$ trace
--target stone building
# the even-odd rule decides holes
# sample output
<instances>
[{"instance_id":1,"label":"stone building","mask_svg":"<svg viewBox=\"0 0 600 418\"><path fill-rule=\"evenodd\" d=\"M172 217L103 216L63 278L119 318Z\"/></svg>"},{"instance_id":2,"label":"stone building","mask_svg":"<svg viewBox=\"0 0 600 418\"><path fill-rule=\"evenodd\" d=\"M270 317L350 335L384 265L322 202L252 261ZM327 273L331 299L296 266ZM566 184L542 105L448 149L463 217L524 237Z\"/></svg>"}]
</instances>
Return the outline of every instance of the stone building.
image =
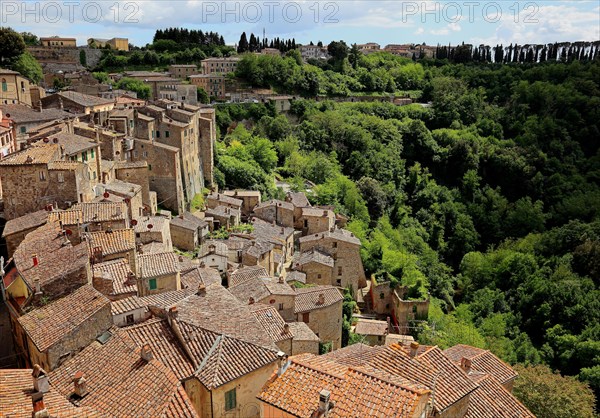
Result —
<instances>
[{"instance_id":1,"label":"stone building","mask_svg":"<svg viewBox=\"0 0 600 418\"><path fill-rule=\"evenodd\" d=\"M295 223L294 220L294 206L292 203L276 200L270 200L256 206L253 211L253 215L258 218L270 223L274 223L277 225L290 228L294 228Z\"/></svg>"},{"instance_id":2,"label":"stone building","mask_svg":"<svg viewBox=\"0 0 600 418\"><path fill-rule=\"evenodd\" d=\"M230 196L226 194L216 193L211 193L206 198L206 205L208 209L213 209L219 206L221 206L238 210L242 210L241 209L243 202L241 199L235 198Z\"/></svg>"},{"instance_id":3,"label":"stone building","mask_svg":"<svg viewBox=\"0 0 600 418\"><path fill-rule=\"evenodd\" d=\"M143 254L137 256L137 260L138 272L137 277L138 295L144 296L181 289L181 277L176 255L170 252L165 253Z\"/></svg>"},{"instance_id":4,"label":"stone building","mask_svg":"<svg viewBox=\"0 0 600 418\"><path fill-rule=\"evenodd\" d=\"M42 46L47 47L75 48L77 47L75 38L60 37L58 36L53 36L51 37L44 37L40 38L40 42Z\"/></svg>"},{"instance_id":5,"label":"stone building","mask_svg":"<svg viewBox=\"0 0 600 418\"><path fill-rule=\"evenodd\" d=\"M21 340L27 344L21 347L25 360L26 367L30 367L36 364L49 371L53 370L63 362L93 341L112 326L112 320L109 300L90 286L86 285L72 293L47 305L38 308L20 317L17 322L22 329L26 338Z\"/></svg>"},{"instance_id":6,"label":"stone building","mask_svg":"<svg viewBox=\"0 0 600 418\"><path fill-rule=\"evenodd\" d=\"M216 58L212 57L201 61L201 66L202 74L208 75L209 74L225 74L235 72L237 68L238 63L241 59L238 57L234 57Z\"/></svg>"},{"instance_id":7,"label":"stone building","mask_svg":"<svg viewBox=\"0 0 600 418\"><path fill-rule=\"evenodd\" d=\"M84 235L89 247L89 256L93 264L104 262L117 259L125 258L131 266L132 270L136 272L136 242L134 230L130 228L125 229L119 229L115 230L109 229L105 231L91 232Z\"/></svg>"},{"instance_id":8,"label":"stone building","mask_svg":"<svg viewBox=\"0 0 600 418\"><path fill-rule=\"evenodd\" d=\"M299 238L300 250L303 252L314 249L329 255L334 259L333 278L336 286L346 288L352 288L353 292L366 286L366 279L360 255L360 240L348 231L336 228L332 230Z\"/></svg>"},{"instance_id":9,"label":"stone building","mask_svg":"<svg viewBox=\"0 0 600 418\"><path fill-rule=\"evenodd\" d=\"M11 220L6 223L3 230L2 235L6 243L6 247L8 256L11 257L17 248L25 238L26 235L47 223L48 217L48 210L40 210Z\"/></svg>"},{"instance_id":10,"label":"stone building","mask_svg":"<svg viewBox=\"0 0 600 418\"><path fill-rule=\"evenodd\" d=\"M91 115L94 122L99 125L104 124L108 119L109 113L114 107L114 101L109 99L103 99L99 97L70 91L56 93L41 99L43 108L51 108L63 110L63 109L75 114Z\"/></svg>"},{"instance_id":11,"label":"stone building","mask_svg":"<svg viewBox=\"0 0 600 418\"><path fill-rule=\"evenodd\" d=\"M380 345L384 345L386 342L386 337L389 333L389 322L362 318L359 318L353 332L358 335L360 335L364 338L364 342L371 346Z\"/></svg>"},{"instance_id":12,"label":"stone building","mask_svg":"<svg viewBox=\"0 0 600 418\"><path fill-rule=\"evenodd\" d=\"M266 269L270 277L275 275L274 245L267 242L255 241L251 241L250 245L245 247L242 251L242 264L246 266L260 266Z\"/></svg>"},{"instance_id":13,"label":"stone building","mask_svg":"<svg viewBox=\"0 0 600 418\"><path fill-rule=\"evenodd\" d=\"M173 64L169 66L168 71L172 77L178 78L184 80L191 75L198 74L199 70L196 64Z\"/></svg>"},{"instance_id":14,"label":"stone building","mask_svg":"<svg viewBox=\"0 0 600 418\"><path fill-rule=\"evenodd\" d=\"M302 253L294 261L294 269L305 274L304 281L305 284L325 285L337 285L337 277L333 275L335 262L331 256L314 248L310 250Z\"/></svg>"},{"instance_id":15,"label":"stone building","mask_svg":"<svg viewBox=\"0 0 600 418\"><path fill-rule=\"evenodd\" d=\"M57 120L71 119L77 116L59 109L33 109L22 104L11 104L2 106L3 115L13 123L16 144L12 152L22 149L27 145L27 141L29 137L29 132L33 130L35 126Z\"/></svg>"},{"instance_id":16,"label":"stone building","mask_svg":"<svg viewBox=\"0 0 600 418\"><path fill-rule=\"evenodd\" d=\"M226 190L221 193L227 196L237 199L242 200L241 213L242 211L242 219L246 220L250 215L255 207L261 203L261 194L259 191L245 190Z\"/></svg>"},{"instance_id":17,"label":"stone building","mask_svg":"<svg viewBox=\"0 0 600 418\"><path fill-rule=\"evenodd\" d=\"M260 303L269 306L273 306L285 321L291 321L295 319L295 300L296 294L290 286L282 280L275 279L268 277L262 277L260 278L251 278L235 285L229 287L228 290L242 302L249 304Z\"/></svg>"},{"instance_id":18,"label":"stone building","mask_svg":"<svg viewBox=\"0 0 600 418\"><path fill-rule=\"evenodd\" d=\"M118 300L137 295L137 282L134 271L127 258L118 258L113 260L94 264L92 266L92 281L93 287L112 301Z\"/></svg>"},{"instance_id":19,"label":"stone building","mask_svg":"<svg viewBox=\"0 0 600 418\"><path fill-rule=\"evenodd\" d=\"M89 38L87 41L88 46L95 48L104 48L109 47L113 50L124 51L129 51L129 43L128 38L113 38L109 39L93 38Z\"/></svg>"},{"instance_id":20,"label":"stone building","mask_svg":"<svg viewBox=\"0 0 600 418\"><path fill-rule=\"evenodd\" d=\"M19 105L32 106L32 103L30 89L32 83L28 78L24 77L19 73L15 71L0 68L0 104L4 105L13 104Z\"/></svg>"},{"instance_id":21,"label":"stone building","mask_svg":"<svg viewBox=\"0 0 600 418\"><path fill-rule=\"evenodd\" d=\"M216 230L222 227L227 229L236 226L240 224L241 220L241 214L240 210L224 206L216 206L216 208L208 209L205 213L206 218L213 218L213 229Z\"/></svg>"},{"instance_id":22,"label":"stone building","mask_svg":"<svg viewBox=\"0 0 600 418\"><path fill-rule=\"evenodd\" d=\"M160 216L147 216L138 218L134 227L136 243L139 244L145 245L153 242L162 244L163 252L168 252L172 251L173 247L170 229L170 221L166 217Z\"/></svg>"},{"instance_id":23,"label":"stone building","mask_svg":"<svg viewBox=\"0 0 600 418\"><path fill-rule=\"evenodd\" d=\"M312 207L302 207L300 217L295 222L296 229L301 230L304 236L332 230L335 225L335 215L333 211Z\"/></svg>"},{"instance_id":24,"label":"stone building","mask_svg":"<svg viewBox=\"0 0 600 418\"><path fill-rule=\"evenodd\" d=\"M225 98L225 78L223 75L215 74L197 74L193 75L190 75L189 78L193 86L201 88L207 93L209 97L220 99Z\"/></svg>"},{"instance_id":25,"label":"stone building","mask_svg":"<svg viewBox=\"0 0 600 418\"><path fill-rule=\"evenodd\" d=\"M209 227L207 222L189 212L185 212L170 220L170 232L172 241L174 246L182 250L190 251L194 251L198 246L202 245L209 233Z\"/></svg>"},{"instance_id":26,"label":"stone building","mask_svg":"<svg viewBox=\"0 0 600 418\"><path fill-rule=\"evenodd\" d=\"M199 261L208 267L216 270L223 275L227 270L229 260L228 257L228 250L227 245L220 241L216 240L207 240L198 249L197 257Z\"/></svg>"},{"instance_id":27,"label":"stone building","mask_svg":"<svg viewBox=\"0 0 600 418\"><path fill-rule=\"evenodd\" d=\"M342 309L343 297L339 291L335 288L330 286L315 286L310 287L295 289L295 313L298 322L304 322L319 338L322 343L331 343L331 349L334 350L341 348L342 320Z\"/></svg>"}]
</instances>

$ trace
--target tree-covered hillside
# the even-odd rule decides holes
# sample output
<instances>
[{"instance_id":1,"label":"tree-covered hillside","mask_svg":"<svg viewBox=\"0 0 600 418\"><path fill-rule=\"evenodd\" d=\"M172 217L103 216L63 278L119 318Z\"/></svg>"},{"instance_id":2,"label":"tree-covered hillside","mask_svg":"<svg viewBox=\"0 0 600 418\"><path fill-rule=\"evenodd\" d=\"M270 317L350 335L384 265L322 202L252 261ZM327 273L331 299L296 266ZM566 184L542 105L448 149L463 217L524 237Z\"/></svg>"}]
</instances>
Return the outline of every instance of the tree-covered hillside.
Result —
<instances>
[{"instance_id":1,"label":"tree-covered hillside","mask_svg":"<svg viewBox=\"0 0 600 418\"><path fill-rule=\"evenodd\" d=\"M219 105L217 117L222 139L218 144L216 178L222 187L255 187L270 196L282 196L273 186L273 175L286 180L297 190L305 190L307 180L315 184L307 191L313 203L334 205L338 211L351 217L349 227L363 242L362 256L367 273L408 286L410 297L423 297L430 293L433 299L429 322L418 334L421 341L446 347L460 342L488 348L508 362L529 365L544 364L591 385L598 394L600 382L600 62L486 65L423 61L419 63L384 56L359 58L373 66L354 68L345 56L337 70L298 64L295 59L250 56L241 62L237 75L256 85L268 85L287 92L327 93L369 83L394 90L419 90L422 102L431 102L430 107L417 104L401 107L388 103L339 103L331 101L295 100L289 116L276 115L270 105Z\"/></svg>"}]
</instances>

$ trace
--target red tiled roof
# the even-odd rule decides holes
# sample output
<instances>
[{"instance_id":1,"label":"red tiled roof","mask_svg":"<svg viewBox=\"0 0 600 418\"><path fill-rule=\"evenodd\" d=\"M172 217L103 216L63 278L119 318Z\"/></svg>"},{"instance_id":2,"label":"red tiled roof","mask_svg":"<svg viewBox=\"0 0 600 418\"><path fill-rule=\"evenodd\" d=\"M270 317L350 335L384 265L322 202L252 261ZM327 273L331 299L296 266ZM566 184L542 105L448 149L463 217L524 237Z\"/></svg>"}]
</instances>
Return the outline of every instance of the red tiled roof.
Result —
<instances>
[{"instance_id":1,"label":"red tiled roof","mask_svg":"<svg viewBox=\"0 0 600 418\"><path fill-rule=\"evenodd\" d=\"M166 253L159 253L138 255L137 259L140 278L148 278L178 273L179 269L177 256L174 253L168 252Z\"/></svg>"},{"instance_id":2,"label":"red tiled roof","mask_svg":"<svg viewBox=\"0 0 600 418\"><path fill-rule=\"evenodd\" d=\"M476 378L476 381L479 386L470 396L468 411L464 418L535 418L535 416L493 377L489 375L483 374Z\"/></svg>"},{"instance_id":3,"label":"red tiled roof","mask_svg":"<svg viewBox=\"0 0 600 418\"><path fill-rule=\"evenodd\" d=\"M230 274L229 279L229 283L230 287L235 286L247 280L256 278L269 277L267 270L261 266L243 266Z\"/></svg>"},{"instance_id":4,"label":"red tiled roof","mask_svg":"<svg viewBox=\"0 0 600 418\"><path fill-rule=\"evenodd\" d=\"M322 232L315 234L304 236L299 239L300 244L307 242L318 241L324 239L330 239L336 241L341 241L360 246L361 244L360 240L349 231L342 229L336 228L333 232L329 231Z\"/></svg>"},{"instance_id":5,"label":"red tiled roof","mask_svg":"<svg viewBox=\"0 0 600 418\"><path fill-rule=\"evenodd\" d=\"M94 248L100 247L104 256L124 253L135 250L136 247L135 236L133 229L124 229L109 231L101 231L88 233L90 256L92 256Z\"/></svg>"},{"instance_id":6,"label":"red tiled roof","mask_svg":"<svg viewBox=\"0 0 600 418\"><path fill-rule=\"evenodd\" d=\"M318 357L310 354L291 358L291 363L280 377L274 375L258 396L259 399L297 417L306 418L312 417L319 407L319 393L323 390L330 390L330 400L335 403L329 414L330 418L355 416L366 417L413 417L418 408L424 407L424 396L428 397L430 391L422 388L406 387L397 380L389 379L385 376L359 369L339 365L322 360L312 363Z\"/></svg>"},{"instance_id":7,"label":"red tiled roof","mask_svg":"<svg viewBox=\"0 0 600 418\"><path fill-rule=\"evenodd\" d=\"M142 297L134 296L118 300L111 303L112 316L117 315L143 308L146 308L150 306L165 309L172 305L173 305L197 291L197 289L183 289L179 290L170 291Z\"/></svg>"},{"instance_id":8,"label":"red tiled roof","mask_svg":"<svg viewBox=\"0 0 600 418\"><path fill-rule=\"evenodd\" d=\"M277 342L293 338L294 335L289 327L287 331L285 329L285 322L277 310L273 306L265 305L257 303L257 304L250 305L250 309L257 320L263 327L265 331L271 338L275 342Z\"/></svg>"},{"instance_id":9,"label":"red tiled roof","mask_svg":"<svg viewBox=\"0 0 600 418\"><path fill-rule=\"evenodd\" d=\"M40 352L43 352L82 324L92 316L110 304L108 299L89 285L85 285L69 295L55 301L49 304L34 310L22 316L18 319L24 330L34 343Z\"/></svg>"},{"instance_id":10,"label":"red tiled roof","mask_svg":"<svg viewBox=\"0 0 600 418\"><path fill-rule=\"evenodd\" d=\"M0 417L23 418L32 418L32 396L35 392L33 387L32 378L33 369L0 369ZM104 416L87 407L77 407L61 394L51 385L49 391L43 394L43 398L44 404L51 417L70 418L89 417L87 418Z\"/></svg>"},{"instance_id":11,"label":"red tiled roof","mask_svg":"<svg viewBox=\"0 0 600 418\"><path fill-rule=\"evenodd\" d=\"M142 347L146 344L150 345L156 358L172 370L178 379L181 380L191 376L195 370L193 362L189 359L179 341L166 320L156 319L152 319L143 323L124 328L123 329L136 344L138 347Z\"/></svg>"},{"instance_id":12,"label":"red tiled roof","mask_svg":"<svg viewBox=\"0 0 600 418\"><path fill-rule=\"evenodd\" d=\"M286 283L279 283L267 277L265 278L255 278L247 280L239 284L230 287L227 289L243 303L248 303L251 297L256 302L261 301L273 295L295 296L294 290Z\"/></svg>"},{"instance_id":13,"label":"red tiled roof","mask_svg":"<svg viewBox=\"0 0 600 418\"><path fill-rule=\"evenodd\" d=\"M137 293L137 284L136 280L128 281L129 274L133 272L127 259L123 258L118 259L92 265L93 277L100 277L104 279L111 280L113 284L113 293L111 294L117 295L131 293Z\"/></svg>"},{"instance_id":14,"label":"red tiled roof","mask_svg":"<svg viewBox=\"0 0 600 418\"><path fill-rule=\"evenodd\" d=\"M488 350L484 350L479 348L460 344L444 350L444 354L459 366L463 357L472 360L471 369L492 375L498 381L503 384L515 379L518 375L512 368L501 360Z\"/></svg>"},{"instance_id":15,"label":"red tiled roof","mask_svg":"<svg viewBox=\"0 0 600 418\"><path fill-rule=\"evenodd\" d=\"M194 374L209 391L263 367L276 362L278 350L261 346L223 334L218 334L184 321L176 321L182 334L189 351L197 367Z\"/></svg>"},{"instance_id":16,"label":"red tiled roof","mask_svg":"<svg viewBox=\"0 0 600 418\"><path fill-rule=\"evenodd\" d=\"M150 411L153 417L198 417L180 382L170 369L161 362L157 355L150 361L143 360L140 355L140 349L124 330L114 328L110 331L112 335L104 345L95 341L74 357L68 360L49 374L50 381L63 396L71 396L73 389L72 377L78 371L82 372L87 382L88 394L77 401L80 405L91 407L108 417L131 417L146 416Z\"/></svg>"}]
</instances>

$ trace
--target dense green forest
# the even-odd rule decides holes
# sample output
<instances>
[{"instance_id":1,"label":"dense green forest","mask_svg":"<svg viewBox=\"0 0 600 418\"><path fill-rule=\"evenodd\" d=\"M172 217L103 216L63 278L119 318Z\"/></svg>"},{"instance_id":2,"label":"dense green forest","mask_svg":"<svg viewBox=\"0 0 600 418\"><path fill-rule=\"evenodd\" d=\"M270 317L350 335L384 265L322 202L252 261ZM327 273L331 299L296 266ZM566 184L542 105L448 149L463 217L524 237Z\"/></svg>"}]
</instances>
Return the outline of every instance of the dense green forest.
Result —
<instances>
[{"instance_id":1,"label":"dense green forest","mask_svg":"<svg viewBox=\"0 0 600 418\"><path fill-rule=\"evenodd\" d=\"M345 103L295 99L289 116L277 115L269 104L218 105L217 119L221 138L216 147L216 179L221 187L257 188L269 196L282 197L273 184L273 177L287 180L295 190L306 190L313 204L335 204L336 210L350 216L349 228L363 241L362 257L368 275L409 286L411 298L433 297L429 321L416 335L423 342L447 346L462 342L490 349L506 361L526 365L543 364L590 385L598 393L600 384L600 61L530 64L451 64L446 61L415 62L375 53L369 57L359 56L356 66L348 56L324 69L298 63L294 57L248 56L242 60L237 75L259 85L271 86L282 92L328 93L351 86L390 86L390 90L418 90L417 97L431 105L396 106L390 103ZM313 71L316 86L308 82Z\"/></svg>"}]
</instances>

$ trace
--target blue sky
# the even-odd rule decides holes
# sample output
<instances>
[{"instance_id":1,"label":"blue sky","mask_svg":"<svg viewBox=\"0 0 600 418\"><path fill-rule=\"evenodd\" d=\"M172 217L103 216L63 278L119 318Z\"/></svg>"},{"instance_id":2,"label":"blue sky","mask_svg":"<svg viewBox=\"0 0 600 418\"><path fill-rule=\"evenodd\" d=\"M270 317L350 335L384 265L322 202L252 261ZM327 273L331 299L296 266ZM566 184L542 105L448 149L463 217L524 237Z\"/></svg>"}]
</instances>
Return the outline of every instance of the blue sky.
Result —
<instances>
[{"instance_id":1,"label":"blue sky","mask_svg":"<svg viewBox=\"0 0 600 418\"><path fill-rule=\"evenodd\" d=\"M126 36L133 43L140 46L150 42L156 29L176 26L220 32L228 44L236 44L242 31L262 34L264 27L268 37L294 37L297 42L344 40L349 43L377 42L383 46L390 43L456 44L460 42L493 44L502 43L544 43L561 41L600 40L600 0L542 1L439 1L429 0L407 1L366 1L362 0L322 1L311 0L285 1L269 0L249 1L152 0L146 1L92 0L36 1L24 1L0 0L0 25L12 27L19 31L29 31L41 36L55 35L76 37L79 44L84 44L89 37L109 38Z\"/></svg>"}]
</instances>

